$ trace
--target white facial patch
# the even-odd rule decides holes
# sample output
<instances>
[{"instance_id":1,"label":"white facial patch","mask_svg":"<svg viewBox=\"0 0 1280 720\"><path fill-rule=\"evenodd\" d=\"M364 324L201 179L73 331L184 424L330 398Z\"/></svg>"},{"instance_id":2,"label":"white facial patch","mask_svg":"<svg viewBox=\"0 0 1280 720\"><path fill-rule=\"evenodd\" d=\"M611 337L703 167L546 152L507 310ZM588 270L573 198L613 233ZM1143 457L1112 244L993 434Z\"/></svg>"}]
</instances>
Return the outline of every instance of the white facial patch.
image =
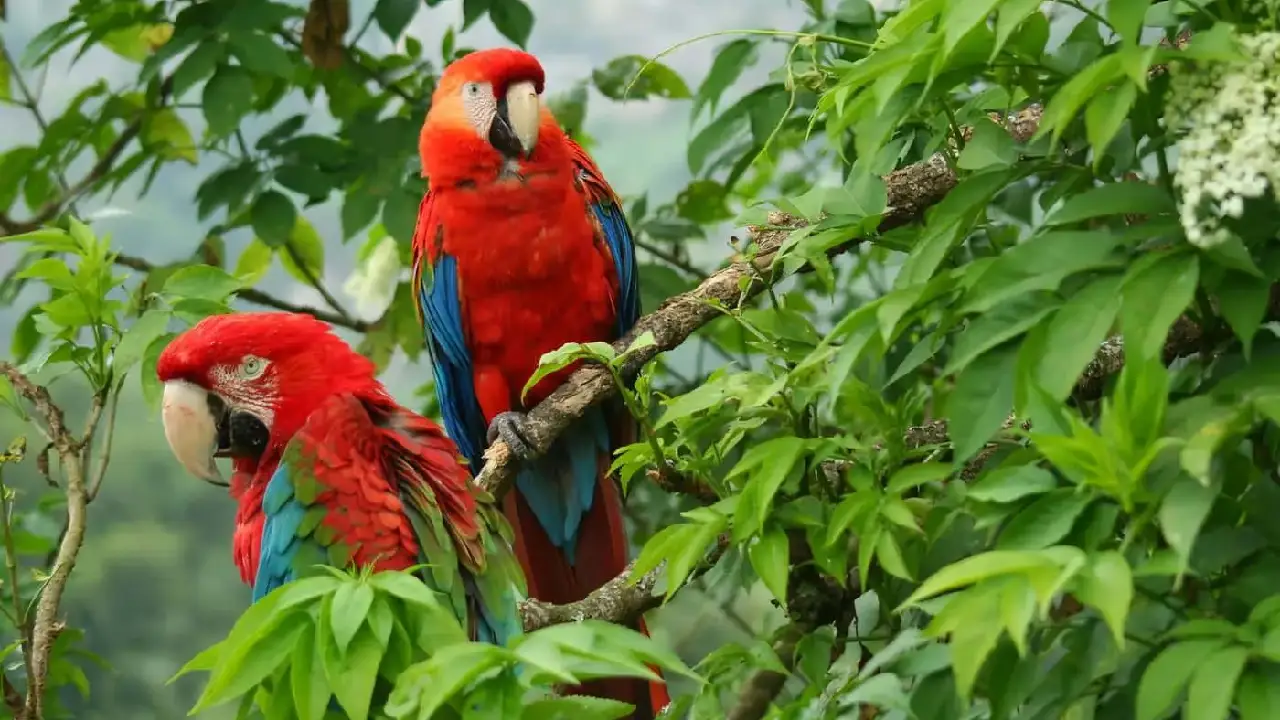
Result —
<instances>
[{"instance_id":1,"label":"white facial patch","mask_svg":"<svg viewBox=\"0 0 1280 720\"><path fill-rule=\"evenodd\" d=\"M467 83L462 86L461 92L464 109L468 119L481 137L486 137L497 112L497 101L494 95L491 83L485 83Z\"/></svg>"},{"instance_id":2,"label":"white facial patch","mask_svg":"<svg viewBox=\"0 0 1280 720\"><path fill-rule=\"evenodd\" d=\"M233 408L250 412L263 422L267 427L271 427L274 419L274 408L279 398L277 382L274 377L263 378L268 362L264 359L253 356L246 356L238 366L218 365L209 372L216 391ZM259 363L245 362L251 358Z\"/></svg>"}]
</instances>

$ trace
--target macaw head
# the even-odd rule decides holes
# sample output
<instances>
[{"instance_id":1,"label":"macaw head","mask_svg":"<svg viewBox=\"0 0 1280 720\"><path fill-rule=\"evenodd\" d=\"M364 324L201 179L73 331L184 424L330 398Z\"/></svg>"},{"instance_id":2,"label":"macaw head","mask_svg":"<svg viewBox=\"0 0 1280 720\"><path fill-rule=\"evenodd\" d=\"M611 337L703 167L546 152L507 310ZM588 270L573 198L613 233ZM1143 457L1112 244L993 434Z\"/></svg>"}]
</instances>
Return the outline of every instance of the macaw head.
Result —
<instances>
[{"instance_id":1,"label":"macaw head","mask_svg":"<svg viewBox=\"0 0 1280 720\"><path fill-rule=\"evenodd\" d=\"M460 157L469 158L486 155L511 161L529 157L535 149L544 120L551 119L551 125L556 124L539 98L544 89L545 75L539 62L532 54L509 48L495 48L471 53L453 62L445 69L433 94L431 107L421 132L419 147L425 175L435 177L430 167L435 164L444 169Z\"/></svg>"},{"instance_id":2,"label":"macaw head","mask_svg":"<svg viewBox=\"0 0 1280 720\"><path fill-rule=\"evenodd\" d=\"M307 314L283 312L256 312L209 316L173 340L158 358L157 375L164 386L162 417L166 439L179 462L196 477L215 484L226 485L213 458L227 457L254 465L270 448L278 453L322 402L336 393L381 392L373 363L353 350L324 323Z\"/></svg>"}]
</instances>

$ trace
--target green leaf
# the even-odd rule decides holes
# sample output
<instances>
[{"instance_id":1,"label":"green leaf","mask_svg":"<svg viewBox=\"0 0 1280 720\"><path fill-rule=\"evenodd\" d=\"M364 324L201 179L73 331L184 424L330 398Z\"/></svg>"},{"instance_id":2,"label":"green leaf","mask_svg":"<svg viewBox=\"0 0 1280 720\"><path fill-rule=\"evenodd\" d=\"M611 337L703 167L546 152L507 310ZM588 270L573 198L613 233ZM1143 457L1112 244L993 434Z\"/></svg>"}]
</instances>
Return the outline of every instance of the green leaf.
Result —
<instances>
[{"instance_id":1,"label":"green leaf","mask_svg":"<svg viewBox=\"0 0 1280 720\"><path fill-rule=\"evenodd\" d=\"M1051 142L1055 145L1081 107L1101 89L1113 82L1125 73L1119 54L1109 54L1101 57L1073 76L1059 89L1045 106L1036 135L1032 139L1032 143L1048 134L1051 138Z\"/></svg>"},{"instance_id":2,"label":"green leaf","mask_svg":"<svg viewBox=\"0 0 1280 720\"><path fill-rule=\"evenodd\" d=\"M1249 655L1249 650L1243 647L1233 646L1217 650L1200 665L1191 679L1186 706L1186 717L1190 720L1222 720L1229 717L1236 686Z\"/></svg>"},{"instance_id":3,"label":"green leaf","mask_svg":"<svg viewBox=\"0 0 1280 720\"><path fill-rule=\"evenodd\" d=\"M12 99L12 79L14 70L8 61L8 53L0 53L0 101L8 101ZM0 41L0 48L4 47L3 41Z\"/></svg>"},{"instance_id":4,"label":"green leaf","mask_svg":"<svg viewBox=\"0 0 1280 720\"><path fill-rule=\"evenodd\" d=\"M1082 372L1097 354L1099 347L1108 334L1120 309L1120 289L1122 278L1117 275L1103 275L1097 277L1074 294L1051 318L1038 358L1029 359L1035 369L1035 382L1055 401L1062 401L1070 395Z\"/></svg>"},{"instance_id":5,"label":"green leaf","mask_svg":"<svg viewBox=\"0 0 1280 720\"><path fill-rule=\"evenodd\" d=\"M963 170L978 170L995 166L1009 166L1018 161L1018 152L1014 140L1006 130L994 122L977 122L972 138L965 145L956 161L956 166Z\"/></svg>"},{"instance_id":6,"label":"green leaf","mask_svg":"<svg viewBox=\"0 0 1280 720\"><path fill-rule=\"evenodd\" d=\"M1059 301L1050 294L1042 292L1031 292L1003 303L971 321L956 341L952 354L942 373L949 375L959 372L977 357L994 347L1025 332L1058 307Z\"/></svg>"},{"instance_id":7,"label":"green leaf","mask_svg":"<svg viewBox=\"0 0 1280 720\"><path fill-rule=\"evenodd\" d=\"M996 41L987 62L994 61L1005 44L1016 30L1030 17L1034 20L1033 13L1040 18L1043 23L1047 25L1043 15L1035 12L1041 8L1041 0L1005 0L999 8L996 23Z\"/></svg>"},{"instance_id":8,"label":"green leaf","mask_svg":"<svg viewBox=\"0 0 1280 720\"><path fill-rule=\"evenodd\" d=\"M1069 533L1078 517L1094 499L1090 494L1083 493L1073 488L1060 488L1044 494L1013 517L1000 535L997 547L1002 550L1036 550L1055 544Z\"/></svg>"},{"instance_id":9,"label":"green leaf","mask_svg":"<svg viewBox=\"0 0 1280 720\"><path fill-rule=\"evenodd\" d=\"M960 313L983 313L1015 297L1037 290L1056 290L1066 277L1083 270L1117 264L1116 248L1119 242L1106 231L1057 231L1036 235L1002 253L978 275L975 282L967 289Z\"/></svg>"},{"instance_id":10,"label":"green leaf","mask_svg":"<svg viewBox=\"0 0 1280 720\"><path fill-rule=\"evenodd\" d=\"M325 712L325 706L332 694L327 681L317 647L316 632L304 632L294 650L291 660L290 672L291 688L294 706L299 720L322 720Z\"/></svg>"},{"instance_id":11,"label":"green leaf","mask_svg":"<svg viewBox=\"0 0 1280 720\"><path fill-rule=\"evenodd\" d=\"M1135 214L1148 215L1170 214L1176 212L1174 200L1162 186L1139 181L1123 181L1101 185L1073 196L1046 218L1043 224L1047 226L1065 225L1103 216Z\"/></svg>"},{"instance_id":12,"label":"green leaf","mask_svg":"<svg viewBox=\"0 0 1280 720\"><path fill-rule=\"evenodd\" d=\"M198 43L192 52L187 55L174 71L172 83L174 98L180 98L189 89L212 74L226 55L226 47L223 43L211 40Z\"/></svg>"},{"instance_id":13,"label":"green leaf","mask_svg":"<svg viewBox=\"0 0 1280 720\"><path fill-rule=\"evenodd\" d=\"M745 476L749 478L739 497L734 517L734 540L742 540L758 531L764 524L772 509L774 497L801 458L805 448L805 439L792 436L775 437L750 447L725 478L727 482Z\"/></svg>"},{"instance_id":14,"label":"green leaf","mask_svg":"<svg viewBox=\"0 0 1280 720\"><path fill-rule=\"evenodd\" d=\"M173 336L166 334L157 339L149 346L144 355L139 375L142 393L144 400L151 409L157 411L159 410L163 389L156 372L156 368L160 354L171 340Z\"/></svg>"},{"instance_id":15,"label":"green leaf","mask_svg":"<svg viewBox=\"0 0 1280 720\"><path fill-rule=\"evenodd\" d=\"M691 118L697 119L704 107L714 114L719 100L723 95L724 91L737 80L745 69L753 65L757 57L757 45L755 40L748 38L738 38L722 46L715 52L712 64L694 96Z\"/></svg>"},{"instance_id":16,"label":"green leaf","mask_svg":"<svg viewBox=\"0 0 1280 720\"><path fill-rule=\"evenodd\" d=\"M1119 85L1104 90L1088 104L1085 115L1086 137L1093 150L1092 167L1097 171L1106 155L1106 150L1121 128L1136 100L1138 89L1134 83L1122 81Z\"/></svg>"},{"instance_id":17,"label":"green leaf","mask_svg":"<svg viewBox=\"0 0 1280 720\"><path fill-rule=\"evenodd\" d=\"M251 287L263 278L269 269L274 253L271 248L259 239L254 238L246 247L239 257L233 274L243 282L245 287Z\"/></svg>"},{"instance_id":18,"label":"green leaf","mask_svg":"<svg viewBox=\"0 0 1280 720\"><path fill-rule=\"evenodd\" d=\"M418 0L378 0L373 11L373 17L379 27L393 42L398 41L407 26L411 22L417 11L420 4Z\"/></svg>"},{"instance_id":19,"label":"green leaf","mask_svg":"<svg viewBox=\"0 0 1280 720\"><path fill-rule=\"evenodd\" d=\"M1119 551L1107 551L1091 556L1089 565L1075 578L1075 594L1080 601L1097 609L1110 629L1117 648L1124 649L1125 627L1134 593L1133 575L1129 565Z\"/></svg>"},{"instance_id":20,"label":"green leaf","mask_svg":"<svg viewBox=\"0 0 1280 720\"><path fill-rule=\"evenodd\" d=\"M1136 703L1136 720L1156 720L1164 715L1181 693L1197 668L1203 664L1209 656L1221 647L1226 641L1216 639L1212 640L1198 640L1176 643L1163 650L1147 667L1139 684Z\"/></svg>"},{"instance_id":21,"label":"green leaf","mask_svg":"<svg viewBox=\"0 0 1280 720\"><path fill-rule=\"evenodd\" d=\"M344 653L359 629L363 626L374 599L374 592L371 586L363 582L347 581L338 588L330 605L330 626L336 646L340 654Z\"/></svg>"},{"instance_id":22,"label":"green leaf","mask_svg":"<svg viewBox=\"0 0 1280 720\"><path fill-rule=\"evenodd\" d=\"M1240 713L1241 720L1268 720L1280 716L1280 682L1274 665L1266 668L1250 667L1241 679L1236 698Z\"/></svg>"},{"instance_id":23,"label":"green leaf","mask_svg":"<svg viewBox=\"0 0 1280 720\"><path fill-rule=\"evenodd\" d=\"M1120 318L1125 344L1126 356L1148 358L1159 357L1171 326L1192 301L1199 279L1199 259L1195 254L1187 252L1175 252L1161 255L1147 256L1137 261L1129 268L1123 290L1123 301Z\"/></svg>"},{"instance_id":24,"label":"green leaf","mask_svg":"<svg viewBox=\"0 0 1280 720\"><path fill-rule=\"evenodd\" d=\"M587 717L596 720L612 720L631 716L635 709L634 705L614 700L588 696L566 696L536 700L525 705L520 716L521 720L582 720Z\"/></svg>"},{"instance_id":25,"label":"green leaf","mask_svg":"<svg viewBox=\"0 0 1280 720\"><path fill-rule=\"evenodd\" d=\"M141 135L144 144L150 146L159 146L159 154L166 159L184 160L194 166L198 159L195 143L190 130L174 110L167 108L155 112L144 114Z\"/></svg>"},{"instance_id":26,"label":"green leaf","mask_svg":"<svg viewBox=\"0 0 1280 720\"><path fill-rule=\"evenodd\" d=\"M652 97L660 97L670 99L690 99L691 94L683 79L671 68L659 62L650 62L642 55L627 55L613 59L605 67L592 70L592 80L596 87L604 96L614 100L644 99Z\"/></svg>"},{"instance_id":27,"label":"green leaf","mask_svg":"<svg viewBox=\"0 0 1280 720\"><path fill-rule=\"evenodd\" d=\"M497 0L490 5L489 16L495 28L504 36L521 48L527 47L527 43L534 23L534 15L528 5L522 0Z\"/></svg>"},{"instance_id":28,"label":"green leaf","mask_svg":"<svg viewBox=\"0 0 1280 720\"><path fill-rule=\"evenodd\" d=\"M341 222L344 241L348 239L367 226L374 220L382 203L382 198L370 193L360 185L356 185L348 189L344 199L341 214Z\"/></svg>"},{"instance_id":29,"label":"green leaf","mask_svg":"<svg viewBox=\"0 0 1280 720\"><path fill-rule=\"evenodd\" d=\"M1247 361L1251 353L1252 341L1264 318L1270 293L1270 282L1245 273L1234 271L1227 271L1216 289L1219 309L1235 334L1242 342L1244 355Z\"/></svg>"},{"instance_id":30,"label":"green leaf","mask_svg":"<svg viewBox=\"0 0 1280 720\"><path fill-rule=\"evenodd\" d=\"M393 717L404 717L416 708L418 718L430 718L465 687L483 674L505 663L508 654L503 648L481 643L462 643L439 649L427 661L413 665L397 677L385 711Z\"/></svg>"},{"instance_id":31,"label":"green leaf","mask_svg":"<svg viewBox=\"0 0 1280 720\"><path fill-rule=\"evenodd\" d=\"M301 282L311 285L323 280L325 258L323 241L314 227L304 216L299 215L295 218L286 245L278 253L281 265L290 275Z\"/></svg>"},{"instance_id":32,"label":"green leaf","mask_svg":"<svg viewBox=\"0 0 1280 720\"><path fill-rule=\"evenodd\" d=\"M228 43L232 52L240 61L243 66L252 72L275 76L281 78L290 79L294 76L295 66L287 52L268 35L257 32L234 32L228 34Z\"/></svg>"},{"instance_id":33,"label":"green leaf","mask_svg":"<svg viewBox=\"0 0 1280 720\"><path fill-rule=\"evenodd\" d=\"M973 29L981 23L985 24L988 17L1000 3L1000 0L972 0L967 2L959 3L948 2L943 5L942 29L944 38L943 47L943 55L948 56Z\"/></svg>"},{"instance_id":34,"label":"green leaf","mask_svg":"<svg viewBox=\"0 0 1280 720\"><path fill-rule=\"evenodd\" d=\"M312 627L309 618L302 614L295 614L269 628L263 635L244 639L243 644L234 643L228 638L229 648L220 659L219 665L214 669L207 685L190 714L194 714L244 695L278 669L292 653L303 632Z\"/></svg>"},{"instance_id":35,"label":"green leaf","mask_svg":"<svg viewBox=\"0 0 1280 720\"><path fill-rule=\"evenodd\" d=\"M249 73L241 67L228 65L220 65L205 85L202 96L202 107L208 127L208 133L214 137L222 137L236 129L242 118L252 110L254 95L253 81Z\"/></svg>"},{"instance_id":36,"label":"green leaf","mask_svg":"<svg viewBox=\"0 0 1280 720\"><path fill-rule=\"evenodd\" d=\"M903 602L899 609L917 605L922 600L990 578L1004 575L1045 569L1053 566L1051 559L1040 552L1005 550L993 550L959 560L942 568L919 586L907 600Z\"/></svg>"},{"instance_id":37,"label":"green leaf","mask_svg":"<svg viewBox=\"0 0 1280 720\"><path fill-rule=\"evenodd\" d=\"M966 497L982 502L1011 503L1030 495L1046 493L1057 487L1057 480L1049 470L1033 465L1023 465L1012 467L1002 467L986 472L966 490Z\"/></svg>"},{"instance_id":38,"label":"green leaf","mask_svg":"<svg viewBox=\"0 0 1280 720\"><path fill-rule=\"evenodd\" d=\"M886 492L898 494L928 483L943 480L952 473L952 466L946 463L934 462L928 462L905 466L893 474L886 486Z\"/></svg>"},{"instance_id":39,"label":"green leaf","mask_svg":"<svg viewBox=\"0 0 1280 720\"><path fill-rule=\"evenodd\" d=\"M161 310L149 310L139 317L125 333L116 347L112 357L112 368L114 373L121 377L137 363L141 361L148 348L166 331L170 317L168 312Z\"/></svg>"},{"instance_id":40,"label":"green leaf","mask_svg":"<svg viewBox=\"0 0 1280 720\"><path fill-rule=\"evenodd\" d=\"M1169 544L1177 553L1185 570L1201 527L1217 497L1217 490L1212 487L1207 487L1188 475L1182 473L1161 502L1157 517L1162 533Z\"/></svg>"},{"instance_id":41,"label":"green leaf","mask_svg":"<svg viewBox=\"0 0 1280 720\"><path fill-rule=\"evenodd\" d=\"M1106 7L1106 17L1109 23L1124 40L1132 44L1139 42L1144 18L1152 0L1107 0Z\"/></svg>"},{"instance_id":42,"label":"green leaf","mask_svg":"<svg viewBox=\"0 0 1280 720\"><path fill-rule=\"evenodd\" d=\"M289 198L279 191L270 190L261 194L251 208L251 223L257 237L270 247L280 247L288 241L295 224L297 213L293 203Z\"/></svg>"},{"instance_id":43,"label":"green leaf","mask_svg":"<svg viewBox=\"0 0 1280 720\"><path fill-rule=\"evenodd\" d=\"M220 268L201 264L181 268L172 273L166 280L162 289L162 293L178 297L222 302L230 295L243 287L243 281L228 274Z\"/></svg>"},{"instance_id":44,"label":"green leaf","mask_svg":"<svg viewBox=\"0 0 1280 720\"><path fill-rule=\"evenodd\" d=\"M786 533L781 527L774 525L767 528L748 549L748 556L752 566L767 588L784 608L787 602L788 577L790 569L789 542Z\"/></svg>"},{"instance_id":45,"label":"green leaf","mask_svg":"<svg viewBox=\"0 0 1280 720\"><path fill-rule=\"evenodd\" d=\"M588 344L571 342L540 356L538 365L534 372L526 382L521 392L521 399L524 400L529 392L542 380L552 374L563 370L572 364L581 360L594 357L597 351L603 352L607 348L605 362L611 361L615 356L611 346L599 343ZM588 345L603 345L603 347L592 348Z\"/></svg>"},{"instance_id":46,"label":"green leaf","mask_svg":"<svg viewBox=\"0 0 1280 720\"><path fill-rule=\"evenodd\" d=\"M955 388L947 399L945 408L949 431L953 446L953 460L956 465L962 464L982 447L999 428L1010 413L1014 402L1014 375L1018 348L1014 344L989 351L969 365L957 379Z\"/></svg>"},{"instance_id":47,"label":"green leaf","mask_svg":"<svg viewBox=\"0 0 1280 720\"><path fill-rule=\"evenodd\" d=\"M363 625L356 634L341 661L342 672L339 677L329 677L329 683L338 702L350 718L369 718L370 704L382 657L382 648L368 627ZM369 590L367 585L358 586ZM371 589L368 597L372 597Z\"/></svg>"}]
</instances>

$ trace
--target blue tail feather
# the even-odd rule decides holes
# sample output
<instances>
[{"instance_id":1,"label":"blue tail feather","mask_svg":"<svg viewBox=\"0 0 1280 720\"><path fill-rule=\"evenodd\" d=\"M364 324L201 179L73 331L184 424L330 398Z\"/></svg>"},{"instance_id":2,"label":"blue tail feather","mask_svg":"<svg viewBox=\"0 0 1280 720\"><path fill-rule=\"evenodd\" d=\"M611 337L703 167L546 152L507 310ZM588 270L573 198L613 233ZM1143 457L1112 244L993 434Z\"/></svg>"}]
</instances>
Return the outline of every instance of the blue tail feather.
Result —
<instances>
[{"instance_id":1,"label":"blue tail feather","mask_svg":"<svg viewBox=\"0 0 1280 720\"><path fill-rule=\"evenodd\" d=\"M575 561L576 543L583 518L592 508L599 471L600 455L610 453L609 429L603 407L593 407L561 436L546 455L521 470L515 483L552 544L562 550L571 566Z\"/></svg>"}]
</instances>

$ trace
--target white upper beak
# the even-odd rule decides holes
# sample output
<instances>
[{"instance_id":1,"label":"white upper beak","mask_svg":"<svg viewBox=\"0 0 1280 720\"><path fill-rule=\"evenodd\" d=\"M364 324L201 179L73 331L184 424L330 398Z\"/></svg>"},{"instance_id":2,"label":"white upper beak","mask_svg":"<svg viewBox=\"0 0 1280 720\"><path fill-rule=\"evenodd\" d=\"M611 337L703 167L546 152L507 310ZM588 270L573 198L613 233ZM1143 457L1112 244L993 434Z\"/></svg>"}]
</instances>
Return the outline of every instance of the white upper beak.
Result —
<instances>
[{"instance_id":1,"label":"white upper beak","mask_svg":"<svg viewBox=\"0 0 1280 720\"><path fill-rule=\"evenodd\" d=\"M540 100L533 82L524 81L509 85L506 94L508 120L526 155L530 154L537 142L541 113Z\"/></svg>"},{"instance_id":2,"label":"white upper beak","mask_svg":"<svg viewBox=\"0 0 1280 720\"><path fill-rule=\"evenodd\" d=\"M226 484L214 460L214 453L217 448L217 426L208 404L208 391L192 383L178 380L173 380L165 383L163 395L162 418L166 440L175 456L185 469L202 480L221 485Z\"/></svg>"}]
</instances>

